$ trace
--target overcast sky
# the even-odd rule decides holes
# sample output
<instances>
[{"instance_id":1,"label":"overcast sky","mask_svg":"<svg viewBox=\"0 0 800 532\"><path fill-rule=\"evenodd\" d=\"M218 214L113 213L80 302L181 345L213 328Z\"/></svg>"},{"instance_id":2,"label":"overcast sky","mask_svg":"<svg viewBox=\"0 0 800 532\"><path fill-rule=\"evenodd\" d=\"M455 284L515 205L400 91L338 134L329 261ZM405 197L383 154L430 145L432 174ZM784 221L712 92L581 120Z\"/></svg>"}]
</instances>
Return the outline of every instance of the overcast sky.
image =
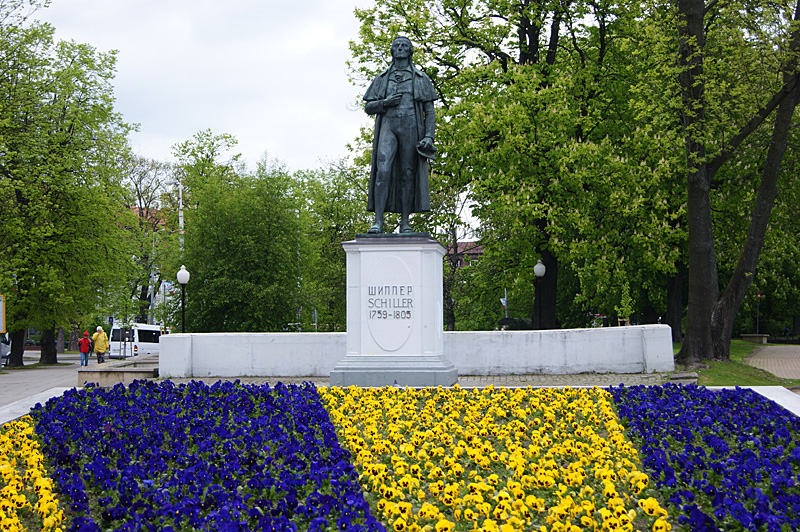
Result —
<instances>
[{"instance_id":1,"label":"overcast sky","mask_svg":"<svg viewBox=\"0 0 800 532\"><path fill-rule=\"evenodd\" d=\"M321 161L347 156L345 144L354 140L361 126L372 122L356 105L362 90L349 83L345 63L349 56L348 42L357 38L358 24L353 14L354 8L371 5L371 0L52 0L51 7L37 12L34 18L51 23L56 29L56 38L90 44L101 51L119 50L115 82L116 108L127 122L140 124L140 132L131 134L132 147L138 155L165 161L172 160L171 145L190 139L195 132L210 128L215 134L228 133L239 139L238 150L251 168L264 153L285 162L291 171L321 167Z\"/></svg>"}]
</instances>

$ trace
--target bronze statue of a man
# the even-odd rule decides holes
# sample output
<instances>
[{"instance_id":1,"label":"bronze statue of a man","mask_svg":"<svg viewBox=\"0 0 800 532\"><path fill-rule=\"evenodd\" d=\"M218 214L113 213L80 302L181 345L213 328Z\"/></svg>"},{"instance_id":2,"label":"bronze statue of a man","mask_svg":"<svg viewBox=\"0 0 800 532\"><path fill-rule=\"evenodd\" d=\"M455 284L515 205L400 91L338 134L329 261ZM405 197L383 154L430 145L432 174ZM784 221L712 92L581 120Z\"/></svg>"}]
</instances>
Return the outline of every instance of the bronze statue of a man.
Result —
<instances>
[{"instance_id":1,"label":"bronze statue of a man","mask_svg":"<svg viewBox=\"0 0 800 532\"><path fill-rule=\"evenodd\" d=\"M401 216L400 233L410 233L409 216L411 212L425 212L430 210L430 203L428 179L428 159L434 159L436 150L433 144L435 125L434 101L438 98L429 77L415 67L412 62L413 47L409 39L401 36L394 39L391 46L392 63L389 68L374 80L364 95L366 113L376 116L368 199L368 211L375 212L375 221L368 233L383 233L384 212L399 212Z\"/></svg>"}]
</instances>

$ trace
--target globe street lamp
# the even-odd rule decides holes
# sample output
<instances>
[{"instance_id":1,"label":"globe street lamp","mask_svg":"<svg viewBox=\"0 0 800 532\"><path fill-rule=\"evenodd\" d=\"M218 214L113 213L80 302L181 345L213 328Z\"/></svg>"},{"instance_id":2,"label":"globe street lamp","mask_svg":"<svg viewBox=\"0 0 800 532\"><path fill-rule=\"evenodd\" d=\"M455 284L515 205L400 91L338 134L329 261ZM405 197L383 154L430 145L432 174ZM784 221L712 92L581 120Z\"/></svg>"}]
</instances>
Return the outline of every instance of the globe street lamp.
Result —
<instances>
[{"instance_id":1,"label":"globe street lamp","mask_svg":"<svg viewBox=\"0 0 800 532\"><path fill-rule=\"evenodd\" d=\"M542 279L546 272L546 268L540 259L539 259L533 269L536 277L537 287L535 298L535 303L538 308L537 314L538 326L539 330L543 329L542 322Z\"/></svg>"},{"instance_id":2,"label":"globe street lamp","mask_svg":"<svg viewBox=\"0 0 800 532\"><path fill-rule=\"evenodd\" d=\"M189 282L190 274L185 268L186 267L182 265L179 271L176 276L178 282L181 286L181 309L182 323L181 332L185 334L185 285Z\"/></svg>"}]
</instances>

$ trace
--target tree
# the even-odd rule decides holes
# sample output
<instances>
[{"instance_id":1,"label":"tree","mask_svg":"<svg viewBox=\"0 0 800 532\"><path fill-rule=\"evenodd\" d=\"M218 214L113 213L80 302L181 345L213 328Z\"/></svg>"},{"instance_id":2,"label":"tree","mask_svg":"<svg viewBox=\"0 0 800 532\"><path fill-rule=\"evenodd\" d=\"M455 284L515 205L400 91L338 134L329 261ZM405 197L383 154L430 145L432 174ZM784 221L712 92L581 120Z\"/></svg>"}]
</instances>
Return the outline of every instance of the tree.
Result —
<instances>
[{"instance_id":1,"label":"tree","mask_svg":"<svg viewBox=\"0 0 800 532\"><path fill-rule=\"evenodd\" d=\"M354 239L358 233L365 233L371 224L371 216L366 210L365 173L345 160L329 163L327 170L299 172L293 176L292 195L299 210L298 216L301 229L299 306L303 309L300 321L304 330L313 327L313 315L316 315L317 330L342 331L346 329L346 257L341 243Z\"/></svg>"},{"instance_id":2,"label":"tree","mask_svg":"<svg viewBox=\"0 0 800 532\"><path fill-rule=\"evenodd\" d=\"M300 275L300 244L298 210L290 194L290 178L284 167L265 158L260 161L254 173L238 175L206 165L204 179L195 182L192 192L193 207L186 212L186 229L183 260L192 277L187 289L187 321L189 330L196 332L233 331L279 331L295 320Z\"/></svg>"},{"instance_id":3,"label":"tree","mask_svg":"<svg viewBox=\"0 0 800 532\"><path fill-rule=\"evenodd\" d=\"M658 203L655 213L669 211L671 224L661 225L654 219L646 229L637 220L658 200L646 195L665 179L653 177L653 169L665 172L656 158L641 167L638 157L647 153L645 143L631 137L630 76L638 74L630 63L629 37L635 34L638 3L602 2L436 2L419 0L413 3L389 1L370 9L355 11L362 21L361 42L350 44L355 57L361 61L357 72L368 79L394 33L405 33L420 45L414 60L423 65L442 97L437 136L442 155L435 168L443 176L458 176L459 190L468 191L481 224L480 237L485 250L505 276L504 284L528 284L534 291L529 314L537 328L555 328L560 271L565 260L570 270L578 268L581 292L573 304L613 308L621 300L623 287L642 262L630 261L632 248L645 264L650 298L666 299L666 276L675 271L675 254L668 250L682 237L674 203ZM548 270L542 281L536 283L532 268L540 258ZM653 236L669 235L662 246L646 241L647 231L658 230Z\"/></svg>"},{"instance_id":4,"label":"tree","mask_svg":"<svg viewBox=\"0 0 800 532\"><path fill-rule=\"evenodd\" d=\"M228 152L234 149L238 142L235 137L227 133L219 134L214 134L209 128L195 134L192 139L177 144L172 147L173 154L178 162L176 168L177 177L183 188L183 196L184 206L188 209L193 208L197 201L193 198L193 191L198 188L202 188L207 182L231 182L235 180L239 172L243 170L243 166L240 160L241 154Z\"/></svg>"},{"instance_id":5,"label":"tree","mask_svg":"<svg viewBox=\"0 0 800 532\"><path fill-rule=\"evenodd\" d=\"M705 358L728 359L734 319L750 284L763 244L770 213L778 191L781 162L786 149L791 122L800 96L797 59L800 43L800 1L793 6L768 3L712 3L707 7L702 0L682 0L677 3L677 25L680 73L678 78L682 97L682 121L688 165L686 183L688 202L689 244L689 293L686 340L677 358L688 365ZM768 151L760 162L761 175L757 196L753 205L747 237L739 255L737 266L720 296L717 257L715 252L711 191L715 178L724 165L732 163L750 136L772 115L774 120ZM771 95L768 99L753 101L760 94ZM762 84L757 91L752 82L752 78ZM773 73L775 77L763 75L765 71ZM758 71L758 78L747 75ZM772 80L779 80L777 88Z\"/></svg>"},{"instance_id":6,"label":"tree","mask_svg":"<svg viewBox=\"0 0 800 532\"><path fill-rule=\"evenodd\" d=\"M445 245L443 285L443 295L445 330L450 331L456 330L456 312L455 287L459 281L459 272L465 259L465 251L479 244L466 240L468 235L466 226L467 212L470 200L463 188L458 185L460 180L456 179L456 186L446 186L448 174L441 172L437 177L440 185L434 198L441 201L437 217L438 223L435 230L436 239ZM458 178L457 172L448 175Z\"/></svg>"},{"instance_id":7,"label":"tree","mask_svg":"<svg viewBox=\"0 0 800 532\"><path fill-rule=\"evenodd\" d=\"M775 206L771 214L763 248L754 274L752 283L743 301L734 326L734 334L756 332L758 319L758 331L774 337L787 335L800 336L800 257L800 241L797 237L800 232L800 175L798 171L798 136L795 128L782 165L782 174ZM720 255L729 249L737 253L741 246L740 242L734 244L726 240L727 234L718 232L714 234L719 243ZM720 278L729 278L737 262L723 259L722 263L729 262L732 266L720 269ZM761 293L760 306L757 299Z\"/></svg>"},{"instance_id":8,"label":"tree","mask_svg":"<svg viewBox=\"0 0 800 532\"><path fill-rule=\"evenodd\" d=\"M478 261L460 268L456 272L455 281L451 289L451 296L454 301L455 324L456 330L491 330L497 328L498 320L504 316L500 300L505 294L505 290L509 288L508 297L511 304L508 315L513 318L518 318L526 313L526 308L516 309L515 301L525 301L525 296L518 293L515 286L504 286L506 279L500 263L491 256L493 252L490 250L485 252ZM530 297L530 289L526 295Z\"/></svg>"},{"instance_id":9,"label":"tree","mask_svg":"<svg viewBox=\"0 0 800 532\"><path fill-rule=\"evenodd\" d=\"M129 192L128 202L136 215L137 225L133 227L129 237L136 247L135 262L136 272L121 297L120 303L126 308L118 308L115 314L119 317L127 316L140 323L146 323L153 304L152 295L158 292L162 279L159 266L164 259L163 254L169 250L165 244L168 240L165 211L162 204L168 186L174 178L172 165L139 156L132 156L127 163L125 169L126 178L125 182ZM127 303L133 300L137 305L129 311Z\"/></svg>"},{"instance_id":10,"label":"tree","mask_svg":"<svg viewBox=\"0 0 800 532\"><path fill-rule=\"evenodd\" d=\"M31 23L25 26L11 25L0 27L0 106L0 200L4 206L0 234L0 288L8 294L9 324L15 343L21 347L22 329L31 326L44 330L41 363L56 363L54 329L91 312L99 304L104 288L123 274L129 260L123 231L130 218L124 206L117 161L128 150L125 139L130 127L114 112L112 88L115 54L98 53L91 46L69 42L53 43L53 28L45 24ZM15 349L11 364L22 365L21 350ZM27 2L14 2L3 5L21 7ZM2 18L14 18L4 11Z\"/></svg>"}]
</instances>

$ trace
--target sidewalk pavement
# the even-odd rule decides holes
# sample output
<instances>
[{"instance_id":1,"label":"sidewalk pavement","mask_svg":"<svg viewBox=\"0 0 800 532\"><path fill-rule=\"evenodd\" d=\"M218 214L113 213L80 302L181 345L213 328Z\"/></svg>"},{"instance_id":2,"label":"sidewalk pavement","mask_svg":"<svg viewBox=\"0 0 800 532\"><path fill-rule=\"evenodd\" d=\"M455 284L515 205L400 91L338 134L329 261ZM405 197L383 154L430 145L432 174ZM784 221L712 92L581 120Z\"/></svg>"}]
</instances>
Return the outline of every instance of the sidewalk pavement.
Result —
<instances>
[{"instance_id":1,"label":"sidewalk pavement","mask_svg":"<svg viewBox=\"0 0 800 532\"><path fill-rule=\"evenodd\" d=\"M800 379L800 345L768 345L757 349L750 354L745 361L749 365L769 372L781 378L794 379Z\"/></svg>"},{"instance_id":2,"label":"sidewalk pavement","mask_svg":"<svg viewBox=\"0 0 800 532\"><path fill-rule=\"evenodd\" d=\"M45 403L49 398L59 396L66 390L75 387L80 363L79 355L59 355L59 361L70 365L30 369L14 369L4 368L6 374L0 374L0 424L27 414L36 403ZM649 374L605 374L460 376L458 383L463 388L494 386L513 387L590 387L594 386L603 387L623 385L659 385L670 381L670 373L653 373ZM766 346L759 349L747 360L748 364L764 369L782 378L800 378L800 346ZM752 387L757 391L800 416L800 396L782 387ZM277 383L296 384L311 382L318 386L329 386L329 379L321 377L300 378L292 377L239 377L240 382L251 384ZM26 355L25 362L30 365L38 360L38 355ZM215 378L199 379L210 384L221 379ZM177 383L185 383L194 379L172 379ZM95 365L97 360L91 359L89 365Z\"/></svg>"},{"instance_id":3,"label":"sidewalk pavement","mask_svg":"<svg viewBox=\"0 0 800 532\"><path fill-rule=\"evenodd\" d=\"M15 419L28 413L32 407L39 403L43 404L52 397L60 396L65 391L75 386L77 382L77 372L80 366L80 355L58 355L59 363L69 363L69 365L36 368L30 369L17 369L1 368L6 374L0 374L0 424ZM33 364L39 361L39 354L25 353L23 360L24 364ZM90 362L96 364L96 360Z\"/></svg>"}]
</instances>

